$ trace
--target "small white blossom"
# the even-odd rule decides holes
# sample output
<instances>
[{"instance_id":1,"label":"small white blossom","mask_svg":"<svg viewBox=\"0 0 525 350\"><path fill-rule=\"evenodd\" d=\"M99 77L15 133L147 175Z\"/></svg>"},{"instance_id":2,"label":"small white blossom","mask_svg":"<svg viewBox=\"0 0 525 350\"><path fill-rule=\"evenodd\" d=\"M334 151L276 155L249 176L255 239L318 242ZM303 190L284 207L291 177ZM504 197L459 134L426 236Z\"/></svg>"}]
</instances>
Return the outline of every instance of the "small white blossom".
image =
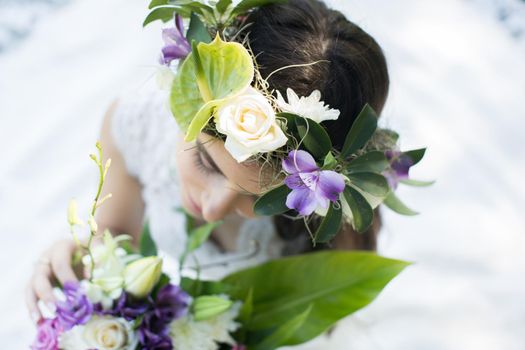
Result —
<instances>
[{"instance_id":1,"label":"small white blossom","mask_svg":"<svg viewBox=\"0 0 525 350\"><path fill-rule=\"evenodd\" d=\"M219 349L218 343L226 343L232 345L236 344L234 340L231 336L231 333L237 330L241 324L234 322L239 313L242 303L236 301L229 310L219 315L203 321L194 321L190 315L178 319L171 323L170 328L170 335L172 339L174 348L178 350L215 350Z\"/></svg>"},{"instance_id":2,"label":"small white blossom","mask_svg":"<svg viewBox=\"0 0 525 350\"><path fill-rule=\"evenodd\" d=\"M321 94L319 90L315 90L307 97L303 96L299 97L292 88L287 88L287 103L278 90L277 92L277 105L285 112L296 114L305 118L307 118L319 123L326 120L337 120L340 114L340 111L336 109L330 109L321 99Z\"/></svg>"}]
</instances>

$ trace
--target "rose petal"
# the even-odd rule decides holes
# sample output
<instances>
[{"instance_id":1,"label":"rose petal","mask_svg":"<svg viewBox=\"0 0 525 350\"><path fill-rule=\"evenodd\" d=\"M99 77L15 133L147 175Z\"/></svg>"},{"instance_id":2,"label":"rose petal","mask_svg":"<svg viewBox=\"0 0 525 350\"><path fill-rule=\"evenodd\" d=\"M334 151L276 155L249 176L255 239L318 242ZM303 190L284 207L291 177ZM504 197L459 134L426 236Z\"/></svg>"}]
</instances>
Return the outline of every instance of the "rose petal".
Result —
<instances>
[{"instance_id":1,"label":"rose petal","mask_svg":"<svg viewBox=\"0 0 525 350\"><path fill-rule=\"evenodd\" d=\"M316 193L320 194L322 197L334 202L338 199L340 193L343 192L345 185L344 179L342 175L333 171L325 170L320 172L319 179L317 184Z\"/></svg>"},{"instance_id":2,"label":"rose petal","mask_svg":"<svg viewBox=\"0 0 525 350\"><path fill-rule=\"evenodd\" d=\"M294 209L299 212L299 214L306 216L312 214L317 207L317 203L314 192L309 190L310 189L294 189L287 197L286 202L286 206L291 209Z\"/></svg>"},{"instance_id":3,"label":"rose petal","mask_svg":"<svg viewBox=\"0 0 525 350\"><path fill-rule=\"evenodd\" d=\"M294 174L300 172L311 172L319 170L319 168L316 163L314 159L308 152L301 150L292 150L289 154L282 162L282 166L285 171L290 174Z\"/></svg>"}]
</instances>

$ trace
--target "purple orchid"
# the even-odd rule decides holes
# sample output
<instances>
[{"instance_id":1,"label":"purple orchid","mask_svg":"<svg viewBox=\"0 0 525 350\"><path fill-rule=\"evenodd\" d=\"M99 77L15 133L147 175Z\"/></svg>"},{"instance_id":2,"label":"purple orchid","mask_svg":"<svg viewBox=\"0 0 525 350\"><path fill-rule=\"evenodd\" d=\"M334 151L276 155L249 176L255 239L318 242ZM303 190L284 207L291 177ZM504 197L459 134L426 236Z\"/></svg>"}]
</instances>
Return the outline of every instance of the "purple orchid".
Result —
<instances>
[{"instance_id":1,"label":"purple orchid","mask_svg":"<svg viewBox=\"0 0 525 350\"><path fill-rule=\"evenodd\" d=\"M36 337L31 347L32 350L58 350L58 337L61 332L60 326L57 319L45 319L41 320L38 324L37 333Z\"/></svg>"},{"instance_id":2,"label":"purple orchid","mask_svg":"<svg viewBox=\"0 0 525 350\"><path fill-rule=\"evenodd\" d=\"M311 214L319 207L327 209L330 201L335 202L339 198L339 194L344 190L345 184L344 177L340 174L334 171L326 170L320 170L314 159L308 152L301 150L293 150L282 162L282 166L285 172L289 174L285 179L285 183L292 191L287 195L286 204L288 208L297 210L299 214L307 216Z\"/></svg>"},{"instance_id":3,"label":"purple orchid","mask_svg":"<svg viewBox=\"0 0 525 350\"><path fill-rule=\"evenodd\" d=\"M93 304L88 299L77 282L67 282L64 284L63 291L65 296L65 300L56 302L57 312L57 318L64 330L68 330L77 325L85 324L92 316L94 309Z\"/></svg>"},{"instance_id":4,"label":"purple orchid","mask_svg":"<svg viewBox=\"0 0 525 350\"><path fill-rule=\"evenodd\" d=\"M396 189L400 181L403 180L408 179L409 169L414 163L412 159L407 155L402 152L398 151L390 150L385 151L385 155L390 165L389 169L386 170L383 174L387 180L387 181L391 189Z\"/></svg>"},{"instance_id":5,"label":"purple orchid","mask_svg":"<svg viewBox=\"0 0 525 350\"><path fill-rule=\"evenodd\" d=\"M191 47L187 39L185 38L183 33L184 31L183 21L181 16L175 13L174 19L175 27L171 28L166 28L162 30L162 35L165 45L162 49L162 55L161 53L160 63L169 66L171 61L185 58L191 51Z\"/></svg>"}]
</instances>

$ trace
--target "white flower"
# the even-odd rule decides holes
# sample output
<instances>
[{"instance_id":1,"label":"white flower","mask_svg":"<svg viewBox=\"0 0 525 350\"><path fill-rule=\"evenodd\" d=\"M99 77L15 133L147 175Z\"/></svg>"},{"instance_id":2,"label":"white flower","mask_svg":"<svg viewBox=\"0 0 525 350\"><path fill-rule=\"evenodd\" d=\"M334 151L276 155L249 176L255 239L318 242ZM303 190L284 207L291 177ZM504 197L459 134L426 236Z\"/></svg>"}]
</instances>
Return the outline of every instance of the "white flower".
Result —
<instances>
[{"instance_id":1,"label":"white flower","mask_svg":"<svg viewBox=\"0 0 525 350\"><path fill-rule=\"evenodd\" d=\"M237 162L241 162L247 159L252 155L262 152L269 152L278 149L286 144L287 138L276 121L275 112L267 98L253 87L248 87L245 91L229 99L223 104L219 106L215 114L215 120L217 131L226 135L225 147Z\"/></svg>"},{"instance_id":2,"label":"white flower","mask_svg":"<svg viewBox=\"0 0 525 350\"><path fill-rule=\"evenodd\" d=\"M238 329L240 325L233 320L238 316L242 303L236 301L228 311L209 319L197 322L192 319L190 315L178 319L171 323L170 328L170 334L173 343L174 349L181 350L215 350L219 349L218 343L226 343L232 345L236 344L230 334Z\"/></svg>"},{"instance_id":3,"label":"white flower","mask_svg":"<svg viewBox=\"0 0 525 350\"><path fill-rule=\"evenodd\" d=\"M287 88L287 98L288 102L286 102L278 90L277 93L277 105L285 112L296 114L305 118L308 118L318 123L320 123L325 120L337 120L340 114L340 111L336 109L331 109L321 101L321 94L319 90L314 90L309 96L305 97L303 96L299 97L291 88Z\"/></svg>"},{"instance_id":4,"label":"white flower","mask_svg":"<svg viewBox=\"0 0 525 350\"><path fill-rule=\"evenodd\" d=\"M124 279L125 291L137 298L144 298L150 293L159 280L162 272L162 259L156 256L149 256L137 260L126 266L124 273Z\"/></svg>"},{"instance_id":5,"label":"white flower","mask_svg":"<svg viewBox=\"0 0 525 350\"><path fill-rule=\"evenodd\" d=\"M75 326L70 330L65 332L60 336L59 341L60 349L67 350L84 350L88 349L109 350L134 350L138 343L138 337L133 333L133 324L122 318L115 318L108 316L102 317L94 316L89 322L84 325Z\"/></svg>"}]
</instances>

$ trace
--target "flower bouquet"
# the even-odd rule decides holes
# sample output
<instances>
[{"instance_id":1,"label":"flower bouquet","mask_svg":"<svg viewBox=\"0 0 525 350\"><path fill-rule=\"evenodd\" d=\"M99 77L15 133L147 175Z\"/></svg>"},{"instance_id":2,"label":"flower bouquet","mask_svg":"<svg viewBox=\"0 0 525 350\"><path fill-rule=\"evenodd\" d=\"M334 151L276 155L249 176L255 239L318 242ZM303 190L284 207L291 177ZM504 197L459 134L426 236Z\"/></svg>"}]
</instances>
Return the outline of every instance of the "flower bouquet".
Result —
<instances>
[{"instance_id":1,"label":"flower bouquet","mask_svg":"<svg viewBox=\"0 0 525 350\"><path fill-rule=\"evenodd\" d=\"M301 344L325 332L339 320L370 303L391 279L403 270L409 263L363 252L328 251L282 258L230 274L218 281L209 281L163 272L163 262L146 226L141 238L138 252L131 248L128 236L123 235L114 237L106 230L99 245L92 244L98 229L93 219L95 211L107 197L99 199L109 162L102 166L102 149L97 145L100 157L92 156L100 169L100 180L95 201L88 220L90 235L85 246L76 237L75 228L84 224L77 216L75 202L70 203L68 218L74 236L84 254L80 259L86 270L88 277L78 282L69 282L55 289L57 299L54 310L44 310L45 317L38 324L36 339L31 348L35 350L142 349L210 350L220 349L271 350L281 346ZM207 238L217 224L213 223L190 228L186 249L180 260L180 273L186 257L192 254Z\"/></svg>"}]
</instances>

